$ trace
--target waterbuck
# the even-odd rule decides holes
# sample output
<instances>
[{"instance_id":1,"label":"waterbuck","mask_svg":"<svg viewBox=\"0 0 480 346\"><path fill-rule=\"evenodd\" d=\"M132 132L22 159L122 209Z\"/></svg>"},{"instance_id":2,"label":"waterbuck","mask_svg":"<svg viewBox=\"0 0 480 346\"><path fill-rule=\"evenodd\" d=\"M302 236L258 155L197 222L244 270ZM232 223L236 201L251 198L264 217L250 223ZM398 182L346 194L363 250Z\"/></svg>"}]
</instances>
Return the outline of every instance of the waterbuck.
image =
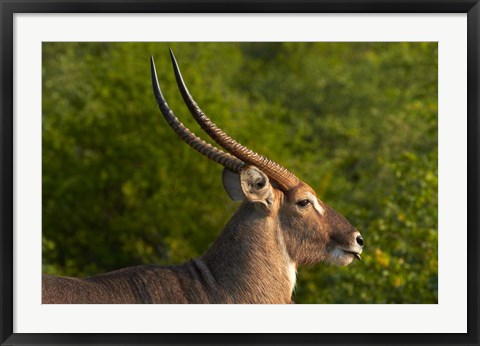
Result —
<instances>
[{"instance_id":1,"label":"waterbuck","mask_svg":"<svg viewBox=\"0 0 480 346\"><path fill-rule=\"evenodd\" d=\"M185 85L174 55L170 52L175 75L180 92L191 113L202 128L224 151L209 144L198 137L181 123L167 104L160 89L153 58L150 58L152 83L157 103L169 126L191 147L224 167L222 178L225 189L233 200L242 202L238 210L229 221L220 235L202 256L183 264L170 266L144 265L131 267L88 278L72 278L44 275L42 285L42 303L49 303L213 303L290 303L295 284L297 267L304 264L313 264L324 261L338 265L346 265L359 258L365 243L359 232L341 215L318 198L314 190L282 166L240 144L215 125L197 105Z\"/></svg>"}]
</instances>

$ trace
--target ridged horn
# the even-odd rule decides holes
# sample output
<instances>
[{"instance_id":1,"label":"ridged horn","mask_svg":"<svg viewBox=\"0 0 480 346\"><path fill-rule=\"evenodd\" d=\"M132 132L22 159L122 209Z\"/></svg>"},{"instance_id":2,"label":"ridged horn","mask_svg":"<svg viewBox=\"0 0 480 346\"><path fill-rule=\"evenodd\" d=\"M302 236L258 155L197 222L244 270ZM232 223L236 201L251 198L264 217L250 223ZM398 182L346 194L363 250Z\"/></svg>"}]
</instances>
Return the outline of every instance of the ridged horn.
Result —
<instances>
[{"instance_id":1,"label":"ridged horn","mask_svg":"<svg viewBox=\"0 0 480 346\"><path fill-rule=\"evenodd\" d=\"M277 163L255 152L243 145L239 143L227 134L207 117L194 100L185 84L174 55L170 48L170 53L175 75L180 92L186 104L192 115L205 132L217 143L227 151L242 161L256 166L260 169L272 180L277 183L282 190L286 191L298 185L300 181L293 173Z\"/></svg>"},{"instance_id":2,"label":"ridged horn","mask_svg":"<svg viewBox=\"0 0 480 346\"><path fill-rule=\"evenodd\" d=\"M214 147L197 136L192 132L180 121L169 107L161 91L157 76L154 60L152 55L150 56L152 85L157 103L161 112L169 125L180 138L197 151L208 158L222 165L232 171L239 173L244 164L242 161L233 156Z\"/></svg>"}]
</instances>

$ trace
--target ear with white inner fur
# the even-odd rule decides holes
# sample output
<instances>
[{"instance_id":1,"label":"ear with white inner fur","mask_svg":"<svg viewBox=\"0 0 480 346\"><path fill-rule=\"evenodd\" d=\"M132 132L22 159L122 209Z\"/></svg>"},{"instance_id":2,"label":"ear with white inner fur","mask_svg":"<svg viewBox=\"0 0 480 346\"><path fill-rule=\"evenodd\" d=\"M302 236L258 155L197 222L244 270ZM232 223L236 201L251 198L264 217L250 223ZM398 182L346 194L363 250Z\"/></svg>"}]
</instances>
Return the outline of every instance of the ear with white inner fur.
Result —
<instances>
[{"instance_id":1,"label":"ear with white inner fur","mask_svg":"<svg viewBox=\"0 0 480 346\"><path fill-rule=\"evenodd\" d=\"M254 166L249 166L241 170L240 174L235 173L226 168L223 169L222 178L224 187L230 197L231 198L236 201L240 201L247 200L251 202L259 202L263 204L268 208L273 203L273 194L272 187L267 176L264 173Z\"/></svg>"},{"instance_id":2,"label":"ear with white inner fur","mask_svg":"<svg viewBox=\"0 0 480 346\"><path fill-rule=\"evenodd\" d=\"M259 202L263 204L268 208L272 204L274 195L272 189L272 187L267 176L260 170L254 166L249 166L241 171L240 176L240 184L245 198L251 202Z\"/></svg>"}]
</instances>

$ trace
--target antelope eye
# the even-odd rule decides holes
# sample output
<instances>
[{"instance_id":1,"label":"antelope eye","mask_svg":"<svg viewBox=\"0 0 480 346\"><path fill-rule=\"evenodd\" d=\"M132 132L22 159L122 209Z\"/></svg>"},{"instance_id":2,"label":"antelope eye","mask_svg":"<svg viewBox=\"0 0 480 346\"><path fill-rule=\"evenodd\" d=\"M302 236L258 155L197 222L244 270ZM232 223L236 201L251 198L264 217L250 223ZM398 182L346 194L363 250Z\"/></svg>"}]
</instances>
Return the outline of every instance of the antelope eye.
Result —
<instances>
[{"instance_id":1,"label":"antelope eye","mask_svg":"<svg viewBox=\"0 0 480 346\"><path fill-rule=\"evenodd\" d=\"M310 204L311 204L310 200L306 199L304 199L299 201L298 200L297 205L301 207L305 207L309 205Z\"/></svg>"}]
</instances>

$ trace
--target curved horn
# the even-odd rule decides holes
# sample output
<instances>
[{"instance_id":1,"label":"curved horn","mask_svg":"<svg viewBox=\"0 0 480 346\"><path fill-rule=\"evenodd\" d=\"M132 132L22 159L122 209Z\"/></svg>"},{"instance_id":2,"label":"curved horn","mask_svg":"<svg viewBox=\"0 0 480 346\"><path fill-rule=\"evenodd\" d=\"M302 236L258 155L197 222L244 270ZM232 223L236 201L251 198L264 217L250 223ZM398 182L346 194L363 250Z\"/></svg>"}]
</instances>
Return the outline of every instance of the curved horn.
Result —
<instances>
[{"instance_id":1,"label":"curved horn","mask_svg":"<svg viewBox=\"0 0 480 346\"><path fill-rule=\"evenodd\" d=\"M151 54L150 58L151 64L151 72L152 84L157 103L168 124L177 134L177 135L194 149L205 156L220 164L234 172L239 173L244 164L242 161L233 156L214 147L197 136L182 124L169 107L161 91L158 80L153 57Z\"/></svg>"},{"instance_id":2,"label":"curved horn","mask_svg":"<svg viewBox=\"0 0 480 346\"><path fill-rule=\"evenodd\" d=\"M300 181L295 175L277 163L255 152L239 143L219 128L209 119L199 107L189 92L185 84L172 50L170 50L171 58L178 86L182 96L188 108L195 119L205 132L216 142L226 150L239 159L243 161L256 166L262 170L266 175L277 183L282 190L286 191L298 185Z\"/></svg>"}]
</instances>

